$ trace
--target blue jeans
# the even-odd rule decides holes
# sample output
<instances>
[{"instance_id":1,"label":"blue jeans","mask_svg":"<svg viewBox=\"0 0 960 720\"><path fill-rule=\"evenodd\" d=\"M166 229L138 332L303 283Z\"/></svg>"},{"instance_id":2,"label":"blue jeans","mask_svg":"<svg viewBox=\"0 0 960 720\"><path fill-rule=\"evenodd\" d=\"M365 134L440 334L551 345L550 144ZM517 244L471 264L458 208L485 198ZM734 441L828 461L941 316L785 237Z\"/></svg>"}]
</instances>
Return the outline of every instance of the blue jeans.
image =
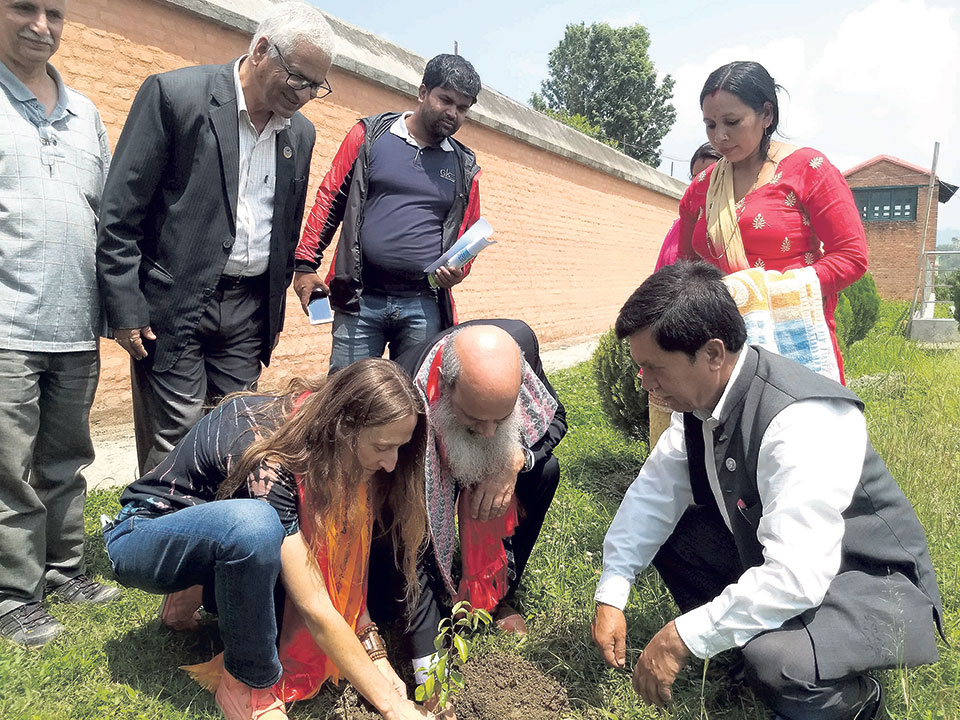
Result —
<instances>
[{"instance_id":1,"label":"blue jeans","mask_svg":"<svg viewBox=\"0 0 960 720\"><path fill-rule=\"evenodd\" d=\"M213 586L218 611L219 627L224 646L224 663L228 672L246 685L256 688L269 687L279 680L282 670L277 653L277 624L274 603L274 591L281 566L280 553L284 532L276 511L264 501L249 499L228 499L201 504L157 517L130 516L105 531L106 548L115 574L123 584L154 593L172 593L196 585Z\"/></svg>"},{"instance_id":2,"label":"blue jeans","mask_svg":"<svg viewBox=\"0 0 960 720\"><path fill-rule=\"evenodd\" d=\"M336 311L333 324L330 371L338 370L357 360L369 357L381 357L389 342L390 358L395 359L409 348L433 338L441 329L440 310L435 291L427 290L415 296L380 295L368 292L359 296L360 311L355 315Z\"/></svg>"}]
</instances>

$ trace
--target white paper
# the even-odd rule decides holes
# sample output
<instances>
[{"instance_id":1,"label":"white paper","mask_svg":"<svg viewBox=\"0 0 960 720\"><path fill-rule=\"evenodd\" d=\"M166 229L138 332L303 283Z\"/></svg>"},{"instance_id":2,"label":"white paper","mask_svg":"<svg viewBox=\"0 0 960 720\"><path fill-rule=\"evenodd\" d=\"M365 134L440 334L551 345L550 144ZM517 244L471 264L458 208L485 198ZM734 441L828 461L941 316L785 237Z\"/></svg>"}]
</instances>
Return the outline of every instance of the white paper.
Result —
<instances>
[{"instance_id":1,"label":"white paper","mask_svg":"<svg viewBox=\"0 0 960 720\"><path fill-rule=\"evenodd\" d=\"M437 260L423 271L429 275L433 273L442 266L446 266L459 270L471 260L475 258L483 249L497 242L486 239L493 235L493 227L481 216L458 240L454 245Z\"/></svg>"}]
</instances>

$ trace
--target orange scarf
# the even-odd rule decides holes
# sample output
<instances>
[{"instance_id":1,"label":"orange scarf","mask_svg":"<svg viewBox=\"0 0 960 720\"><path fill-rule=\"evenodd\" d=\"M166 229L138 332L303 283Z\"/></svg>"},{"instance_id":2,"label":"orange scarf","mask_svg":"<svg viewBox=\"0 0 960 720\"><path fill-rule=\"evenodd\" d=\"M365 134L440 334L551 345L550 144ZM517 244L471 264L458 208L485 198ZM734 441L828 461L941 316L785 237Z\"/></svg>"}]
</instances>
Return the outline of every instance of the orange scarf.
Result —
<instances>
[{"instance_id":1,"label":"orange scarf","mask_svg":"<svg viewBox=\"0 0 960 720\"><path fill-rule=\"evenodd\" d=\"M372 527L366 484L360 486L352 502L345 503L339 522L331 523L326 533L326 542L319 548L317 560L327 590L334 606L355 632L365 608ZM283 669L283 675L273 690L286 702L307 699L316 694L325 680L331 677L335 683L339 681L340 674L338 669L315 643L295 604L288 596L285 604L279 648L279 656ZM305 539L309 543L306 526L301 526ZM349 532L348 528L357 528L360 532Z\"/></svg>"}]
</instances>

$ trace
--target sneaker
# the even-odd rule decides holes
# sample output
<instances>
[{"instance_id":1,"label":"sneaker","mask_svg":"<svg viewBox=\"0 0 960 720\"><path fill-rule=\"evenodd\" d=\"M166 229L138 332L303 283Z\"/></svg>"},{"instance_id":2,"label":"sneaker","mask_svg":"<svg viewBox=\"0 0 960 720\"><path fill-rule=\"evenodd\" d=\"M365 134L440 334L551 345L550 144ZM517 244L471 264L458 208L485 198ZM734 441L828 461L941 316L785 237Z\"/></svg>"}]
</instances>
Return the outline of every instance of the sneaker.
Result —
<instances>
[{"instance_id":1,"label":"sneaker","mask_svg":"<svg viewBox=\"0 0 960 720\"><path fill-rule=\"evenodd\" d=\"M165 627L177 631L196 631L200 629L202 618L200 611L203 600L203 586L196 585L177 592L164 595L159 610L159 615L161 622Z\"/></svg>"},{"instance_id":2,"label":"sneaker","mask_svg":"<svg viewBox=\"0 0 960 720\"><path fill-rule=\"evenodd\" d=\"M81 574L61 584L48 589L48 595L56 595L62 602L78 604L102 604L117 599L120 595L120 590L115 587L102 584L92 580L85 575Z\"/></svg>"},{"instance_id":3,"label":"sneaker","mask_svg":"<svg viewBox=\"0 0 960 720\"><path fill-rule=\"evenodd\" d=\"M18 644L27 647L41 647L62 632L65 628L59 621L48 613L40 602L25 603L0 617L0 636L7 638Z\"/></svg>"},{"instance_id":4,"label":"sneaker","mask_svg":"<svg viewBox=\"0 0 960 720\"><path fill-rule=\"evenodd\" d=\"M258 689L249 687L235 678L224 669L220 679L220 683L215 695L216 702L223 712L225 720L287 720L284 702L274 694L271 688Z\"/></svg>"}]
</instances>

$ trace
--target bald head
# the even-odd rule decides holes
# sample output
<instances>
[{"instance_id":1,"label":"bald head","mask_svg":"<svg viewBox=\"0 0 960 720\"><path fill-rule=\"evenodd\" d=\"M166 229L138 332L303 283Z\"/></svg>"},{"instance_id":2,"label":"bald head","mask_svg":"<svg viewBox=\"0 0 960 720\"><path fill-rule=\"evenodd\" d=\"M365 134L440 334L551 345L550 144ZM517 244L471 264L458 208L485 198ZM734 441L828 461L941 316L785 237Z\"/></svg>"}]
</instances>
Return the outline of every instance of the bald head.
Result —
<instances>
[{"instance_id":1,"label":"bald head","mask_svg":"<svg viewBox=\"0 0 960 720\"><path fill-rule=\"evenodd\" d=\"M519 347L510 335L499 327L488 325L473 325L458 331L444 350L442 369L445 393L449 393L462 423L475 432L488 436L494 432L498 424L509 417L515 408L523 376L523 358Z\"/></svg>"}]
</instances>

